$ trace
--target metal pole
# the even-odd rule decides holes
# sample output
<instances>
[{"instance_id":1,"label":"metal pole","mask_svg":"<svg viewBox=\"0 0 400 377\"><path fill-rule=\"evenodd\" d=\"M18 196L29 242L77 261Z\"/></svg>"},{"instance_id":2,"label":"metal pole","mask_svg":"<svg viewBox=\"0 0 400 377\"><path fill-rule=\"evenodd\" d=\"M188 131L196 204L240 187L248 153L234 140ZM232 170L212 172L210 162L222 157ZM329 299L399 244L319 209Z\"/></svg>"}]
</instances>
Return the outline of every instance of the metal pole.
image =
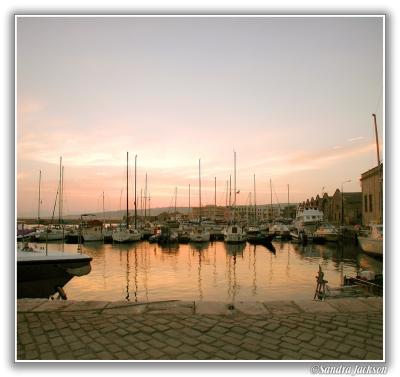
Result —
<instances>
[{"instance_id":1,"label":"metal pole","mask_svg":"<svg viewBox=\"0 0 400 377\"><path fill-rule=\"evenodd\" d=\"M376 141L377 157L378 166L380 166L380 157L379 148L378 135L376 119L376 114L372 114L372 115L374 119L375 135Z\"/></svg>"},{"instance_id":2,"label":"metal pole","mask_svg":"<svg viewBox=\"0 0 400 377\"><path fill-rule=\"evenodd\" d=\"M147 174L146 172L145 178L145 182L144 199L144 216L146 220L147 212L146 214L147 202Z\"/></svg>"},{"instance_id":3,"label":"metal pole","mask_svg":"<svg viewBox=\"0 0 400 377\"><path fill-rule=\"evenodd\" d=\"M134 189L135 193L134 194L134 217L135 217L134 221L135 229L137 229L137 196L136 187L137 169L137 155L135 155L135 174Z\"/></svg>"},{"instance_id":4,"label":"metal pole","mask_svg":"<svg viewBox=\"0 0 400 377\"><path fill-rule=\"evenodd\" d=\"M253 177L254 183L254 212L255 210L254 218L256 222L257 220L257 215L256 198L256 188L255 173Z\"/></svg>"},{"instance_id":5,"label":"metal pole","mask_svg":"<svg viewBox=\"0 0 400 377\"><path fill-rule=\"evenodd\" d=\"M199 161L199 224L201 224L201 175L200 158Z\"/></svg>"},{"instance_id":6,"label":"metal pole","mask_svg":"<svg viewBox=\"0 0 400 377\"><path fill-rule=\"evenodd\" d=\"M38 225L40 225L40 213L41 191L41 171L40 169L39 178L39 188L38 205Z\"/></svg>"},{"instance_id":7,"label":"metal pole","mask_svg":"<svg viewBox=\"0 0 400 377\"><path fill-rule=\"evenodd\" d=\"M217 206L216 201L216 177L214 177L214 207L215 205L214 212L214 221L216 217Z\"/></svg>"},{"instance_id":8,"label":"metal pole","mask_svg":"<svg viewBox=\"0 0 400 377\"><path fill-rule=\"evenodd\" d=\"M127 230L129 227L129 209L128 198L129 194L128 183L128 151L127 154L127 163L126 180L127 191L126 200L126 222Z\"/></svg>"},{"instance_id":9,"label":"metal pole","mask_svg":"<svg viewBox=\"0 0 400 377\"><path fill-rule=\"evenodd\" d=\"M190 214L191 208L190 197L190 193L191 195L190 190L190 183L189 185L189 208L188 217Z\"/></svg>"}]
</instances>

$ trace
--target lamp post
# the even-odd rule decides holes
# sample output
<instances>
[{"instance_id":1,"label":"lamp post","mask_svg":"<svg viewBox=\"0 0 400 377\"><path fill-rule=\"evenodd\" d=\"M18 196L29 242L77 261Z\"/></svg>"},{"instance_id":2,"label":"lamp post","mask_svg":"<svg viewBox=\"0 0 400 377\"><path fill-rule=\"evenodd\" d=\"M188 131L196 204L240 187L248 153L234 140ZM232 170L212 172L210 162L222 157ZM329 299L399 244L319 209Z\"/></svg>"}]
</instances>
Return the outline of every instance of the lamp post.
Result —
<instances>
[{"instance_id":1,"label":"lamp post","mask_svg":"<svg viewBox=\"0 0 400 377\"><path fill-rule=\"evenodd\" d=\"M343 185L346 183L351 182L351 179L349 179L341 183L341 215L341 222L342 230L343 232L344 218L344 202L343 189Z\"/></svg>"}]
</instances>

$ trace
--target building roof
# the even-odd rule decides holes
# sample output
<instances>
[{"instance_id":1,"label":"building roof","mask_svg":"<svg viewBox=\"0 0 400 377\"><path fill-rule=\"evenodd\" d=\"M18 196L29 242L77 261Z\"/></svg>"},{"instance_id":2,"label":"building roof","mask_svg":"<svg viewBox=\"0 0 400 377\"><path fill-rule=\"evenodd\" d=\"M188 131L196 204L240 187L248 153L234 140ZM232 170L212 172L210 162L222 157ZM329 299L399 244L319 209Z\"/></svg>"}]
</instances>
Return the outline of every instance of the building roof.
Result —
<instances>
[{"instance_id":1,"label":"building roof","mask_svg":"<svg viewBox=\"0 0 400 377\"><path fill-rule=\"evenodd\" d=\"M378 167L378 165L371 169L361 174L361 178L360 179L361 181L365 179L375 175L382 171L383 169L383 163L381 163Z\"/></svg>"}]
</instances>

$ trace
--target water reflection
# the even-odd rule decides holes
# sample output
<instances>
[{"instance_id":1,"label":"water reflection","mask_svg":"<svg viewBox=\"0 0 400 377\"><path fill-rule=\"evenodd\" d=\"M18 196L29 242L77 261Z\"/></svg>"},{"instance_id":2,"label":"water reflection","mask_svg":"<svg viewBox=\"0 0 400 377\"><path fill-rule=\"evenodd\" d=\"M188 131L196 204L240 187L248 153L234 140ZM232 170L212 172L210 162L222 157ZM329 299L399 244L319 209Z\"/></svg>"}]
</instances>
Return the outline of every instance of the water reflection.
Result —
<instances>
[{"instance_id":1,"label":"water reflection","mask_svg":"<svg viewBox=\"0 0 400 377\"><path fill-rule=\"evenodd\" d=\"M278 241L272 243L274 253L262 245L238 244L227 244L218 241L205 243L191 243L183 245L161 246L144 242L129 245L123 244L107 245L90 243L83 245L83 252L93 257L92 270L88 275L72 279L65 287L69 299L147 301L171 299L196 300L220 300L230 302L241 300L292 299L299 298L312 298L315 288L315 275L321 263L325 276L331 286L340 285L344 275L355 276L359 268L370 269L377 273L382 273L382 261L369 257L353 245L301 245ZM61 244L50 244L49 248L50 252L61 250ZM76 245L64 245L66 252L76 252Z\"/></svg>"}]
</instances>

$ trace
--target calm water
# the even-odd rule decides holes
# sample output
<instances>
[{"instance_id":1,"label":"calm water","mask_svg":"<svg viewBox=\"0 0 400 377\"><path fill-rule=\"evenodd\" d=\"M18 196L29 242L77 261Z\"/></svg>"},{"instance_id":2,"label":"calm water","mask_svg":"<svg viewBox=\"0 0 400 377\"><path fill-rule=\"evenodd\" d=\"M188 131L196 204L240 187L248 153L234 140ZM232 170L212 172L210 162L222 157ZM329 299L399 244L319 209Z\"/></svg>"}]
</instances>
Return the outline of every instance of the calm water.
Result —
<instances>
[{"instance_id":1,"label":"calm water","mask_svg":"<svg viewBox=\"0 0 400 377\"><path fill-rule=\"evenodd\" d=\"M275 254L263 246L255 246L247 244L243 246L229 246L222 242L215 242L202 245L191 244L172 247L163 247L143 241L135 244L125 245L111 245L100 243L83 244L83 252L93 258L91 273L85 276L73 278L64 288L69 300L110 300L149 301L174 299L191 300L217 300L229 302L244 300L268 300L312 298L315 290L315 277L320 264L330 285L338 287L344 275L354 276L359 267L368 268L378 273L382 273L382 261L365 255L356 245L299 245L288 242L274 242ZM76 252L78 245L64 245L64 252ZM60 251L63 245L54 243L49 245L50 251Z\"/></svg>"}]
</instances>

